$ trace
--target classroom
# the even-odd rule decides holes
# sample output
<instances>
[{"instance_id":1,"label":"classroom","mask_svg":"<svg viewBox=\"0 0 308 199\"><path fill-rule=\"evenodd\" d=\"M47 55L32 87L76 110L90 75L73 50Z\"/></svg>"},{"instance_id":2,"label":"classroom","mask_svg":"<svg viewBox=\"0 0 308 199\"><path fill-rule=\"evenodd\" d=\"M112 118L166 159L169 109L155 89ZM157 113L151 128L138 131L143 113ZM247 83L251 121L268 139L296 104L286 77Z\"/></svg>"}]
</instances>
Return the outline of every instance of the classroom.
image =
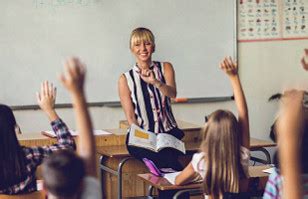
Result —
<instances>
[{"instance_id":1,"label":"classroom","mask_svg":"<svg viewBox=\"0 0 308 199\"><path fill-rule=\"evenodd\" d=\"M187 156L180 158L182 163L188 164L194 153L200 149L202 128L205 122L205 117L220 109L231 111L235 116L239 113L233 90L228 77L219 67L221 60L228 56L237 61L238 73L249 111L249 125L251 158L249 165L260 166L271 164L277 148L269 136L271 129L280 109L279 100L267 101L273 94L280 93L287 89L295 88L305 90L308 84L307 73L303 67L304 63L308 63L308 0L231 0L227 1L201 0L188 1L184 0L60 0L6 0L0 2L0 43L3 47L0 51L1 56L0 91L0 104L5 104L11 107L22 134L19 138L20 142L28 146L50 144L56 141L42 135L41 132L51 130L50 123L36 101L35 93L40 91L40 83L47 80L53 83L57 89L56 111L69 128L79 131L79 126L75 117L75 102L59 80L59 76L63 70L63 63L69 56L77 56L86 66L85 92L88 108L94 129L108 131L110 135L95 136L96 146L96 164L102 189L103 198L145 198L150 194L157 195L159 188L145 180L149 171L139 160L131 159L125 146L127 129L129 125L119 97L118 85L119 77L137 63L130 49L130 34L135 28L142 27L150 29L155 36L155 50L152 61L167 61L172 63L176 78L177 99L172 100L172 111L179 128L184 131ZM262 198L268 176L252 168L252 172L265 183L255 198ZM191 198L204 198L199 185L190 184L185 190L192 190ZM125 158L123 172L120 189L118 165ZM112 157L112 150L119 152L116 157ZM148 191L150 183L154 190ZM7 197L0 194L0 199Z\"/></svg>"}]
</instances>

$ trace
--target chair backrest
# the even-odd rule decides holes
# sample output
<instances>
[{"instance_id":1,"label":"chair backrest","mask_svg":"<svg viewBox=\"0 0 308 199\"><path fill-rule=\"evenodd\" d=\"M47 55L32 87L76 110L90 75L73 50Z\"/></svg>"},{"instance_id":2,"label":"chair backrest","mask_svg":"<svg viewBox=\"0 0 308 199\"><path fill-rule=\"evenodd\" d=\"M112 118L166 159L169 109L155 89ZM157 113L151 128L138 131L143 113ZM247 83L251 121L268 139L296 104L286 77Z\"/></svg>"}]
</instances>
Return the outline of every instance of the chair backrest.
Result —
<instances>
[{"instance_id":1,"label":"chair backrest","mask_svg":"<svg viewBox=\"0 0 308 199\"><path fill-rule=\"evenodd\" d=\"M12 195L1 195L0 193L0 199L43 199L45 198L44 195L43 191L37 191L35 192L26 194Z\"/></svg>"}]
</instances>

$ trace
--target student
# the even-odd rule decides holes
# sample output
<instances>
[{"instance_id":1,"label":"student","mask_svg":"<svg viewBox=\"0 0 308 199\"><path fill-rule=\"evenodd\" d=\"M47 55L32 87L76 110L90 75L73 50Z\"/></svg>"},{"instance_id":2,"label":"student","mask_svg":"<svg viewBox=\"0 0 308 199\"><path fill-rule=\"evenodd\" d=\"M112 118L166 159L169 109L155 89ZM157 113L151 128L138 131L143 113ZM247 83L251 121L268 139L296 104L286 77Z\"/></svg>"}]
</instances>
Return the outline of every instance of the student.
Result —
<instances>
[{"instance_id":1,"label":"student","mask_svg":"<svg viewBox=\"0 0 308 199\"><path fill-rule=\"evenodd\" d=\"M42 166L43 182L43 186L47 193L49 199L101 199L102 197L100 184L97 178L97 171L95 155L95 140L93 134L91 121L89 113L87 109L86 98L84 92L85 69L83 64L76 58L70 58L65 63L65 71L61 77L61 81L65 88L70 92L75 113L77 129L79 133L77 150L78 148L78 155L71 151L62 151L54 154L45 160Z\"/></svg>"},{"instance_id":2,"label":"student","mask_svg":"<svg viewBox=\"0 0 308 199\"><path fill-rule=\"evenodd\" d=\"M278 131L280 121L282 117L289 117L282 114L290 114L288 113L281 113L273 126L275 138L278 137L278 154L275 154L274 159L275 164L276 168L274 170L270 175L267 183L265 189L263 196L264 199L271 199L282 198L282 189L283 183L281 169L282 164L279 156L281 144L279 144L279 137L280 132ZM300 153L301 165L301 169L300 169L303 180L302 186L308 187L308 159L307 155L308 151L308 122L303 122L301 125L302 130L301 135L301 142L297 144L301 146ZM293 96L298 97L298 91L290 91L282 95L281 101L282 107L280 111L281 112L286 109L286 111L288 107L282 105L290 101L289 96ZM308 116L307 107L302 105L307 103L302 99L301 107L303 115L304 121L308 120ZM305 64L308 64L305 61L305 56L308 57L308 51L306 48L306 53L301 60L303 68L306 70ZM308 193L304 195L308 198Z\"/></svg>"},{"instance_id":3,"label":"student","mask_svg":"<svg viewBox=\"0 0 308 199\"><path fill-rule=\"evenodd\" d=\"M282 197L284 199L288 199L290 198L295 199L306 198L308 197L307 190L307 183L308 175L303 175L301 174L307 165L307 161L303 162L303 157L307 155L307 141L303 141L303 139L307 139L307 132L303 130L303 126L306 120L303 107L303 100L304 92L302 91L291 90L284 93L284 96L281 105L281 110L282 114L278 121L277 129L278 135L278 146L281 169L282 176L284 176L283 183L282 188L283 186ZM305 191L303 193L303 186ZM276 197L280 199L280 196ZM305 154L303 150L305 150Z\"/></svg>"},{"instance_id":4,"label":"student","mask_svg":"<svg viewBox=\"0 0 308 199\"><path fill-rule=\"evenodd\" d=\"M236 193L246 191L247 185L248 167L250 156L249 145L249 128L248 111L244 94L238 74L238 68L236 63L229 57L223 60L220 64L220 68L226 73L230 80L232 85L236 104L238 111L238 120L230 111L222 110L217 110L210 115L207 123L206 123L203 131L204 135L200 153L194 154L191 162L176 178L175 182L178 186L192 181L199 174L204 180L204 190L206 194L215 199L221 199L225 193Z\"/></svg>"},{"instance_id":5,"label":"student","mask_svg":"<svg viewBox=\"0 0 308 199\"><path fill-rule=\"evenodd\" d=\"M171 103L170 98L175 98L177 93L176 89L175 76L173 66L168 62L164 62L152 61L152 55L155 51L155 41L153 33L148 29L140 27L132 31L130 39L130 49L136 60L136 64L127 72L121 75L118 83L120 100L129 124L135 124L146 130L157 133L168 133L181 140L184 135L184 133L178 128L171 109ZM146 158L150 159L159 167L170 167L176 170L180 170L183 168L178 161L178 152L171 149L165 149L157 153L141 148L127 145L127 147L130 154L139 159Z\"/></svg>"},{"instance_id":6,"label":"student","mask_svg":"<svg viewBox=\"0 0 308 199\"><path fill-rule=\"evenodd\" d=\"M50 146L34 147L28 147L20 146L16 136L16 131L18 128L15 118L11 109L5 105L0 105L0 180L0 194L18 194L32 192L37 190L36 179L35 175L36 169L42 162L44 158L61 149L67 149L74 150L75 144L69 131L66 125L59 117L54 109L54 105L56 97L56 89L46 81L41 85L41 89L37 96L37 100L40 107L46 114L51 122L52 129L57 135L57 142L59 143Z\"/></svg>"},{"instance_id":7,"label":"student","mask_svg":"<svg viewBox=\"0 0 308 199\"><path fill-rule=\"evenodd\" d=\"M303 58L301 60L302 65L305 70L308 70L308 49L303 50L305 51Z\"/></svg>"}]
</instances>

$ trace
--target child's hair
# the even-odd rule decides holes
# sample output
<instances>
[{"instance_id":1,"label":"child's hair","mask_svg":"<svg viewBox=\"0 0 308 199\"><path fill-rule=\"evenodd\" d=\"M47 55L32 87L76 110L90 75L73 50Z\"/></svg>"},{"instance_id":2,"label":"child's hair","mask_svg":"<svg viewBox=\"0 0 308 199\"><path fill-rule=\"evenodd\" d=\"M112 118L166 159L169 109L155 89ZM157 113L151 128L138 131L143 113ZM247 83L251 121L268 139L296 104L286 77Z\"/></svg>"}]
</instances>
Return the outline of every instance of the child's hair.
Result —
<instances>
[{"instance_id":1,"label":"child's hair","mask_svg":"<svg viewBox=\"0 0 308 199\"><path fill-rule=\"evenodd\" d=\"M241 144L240 137L241 134L239 125L237 120L233 113L229 111L223 110L217 110L210 115L208 121L205 126L204 131L204 137L202 145L202 149L205 154L206 164L206 173L204 181L204 190L206 194L210 195L214 198L218 198L227 192L232 193L239 193L239 180L245 176L242 166L240 162L240 148Z\"/></svg>"},{"instance_id":2,"label":"child's hair","mask_svg":"<svg viewBox=\"0 0 308 199\"><path fill-rule=\"evenodd\" d=\"M82 183L82 181L85 176L85 168L83 160L72 151L68 150L62 150L54 153L49 157L45 159L42 165L42 174L44 183L44 187L46 188L49 193L57 197L71 197L79 193Z\"/></svg>"},{"instance_id":3,"label":"child's hair","mask_svg":"<svg viewBox=\"0 0 308 199\"><path fill-rule=\"evenodd\" d=\"M134 29L131 34L130 39L130 48L135 44L142 41L149 42L155 47L155 38L152 32L148 29L143 27L139 27L139 28Z\"/></svg>"},{"instance_id":4,"label":"child's hair","mask_svg":"<svg viewBox=\"0 0 308 199\"><path fill-rule=\"evenodd\" d=\"M15 118L12 111L10 107L6 106L7 105L0 104L0 180L0 189L4 189L21 181L26 177L25 172L26 174L26 164L25 155L17 139L15 131L16 126L17 126Z\"/></svg>"}]
</instances>

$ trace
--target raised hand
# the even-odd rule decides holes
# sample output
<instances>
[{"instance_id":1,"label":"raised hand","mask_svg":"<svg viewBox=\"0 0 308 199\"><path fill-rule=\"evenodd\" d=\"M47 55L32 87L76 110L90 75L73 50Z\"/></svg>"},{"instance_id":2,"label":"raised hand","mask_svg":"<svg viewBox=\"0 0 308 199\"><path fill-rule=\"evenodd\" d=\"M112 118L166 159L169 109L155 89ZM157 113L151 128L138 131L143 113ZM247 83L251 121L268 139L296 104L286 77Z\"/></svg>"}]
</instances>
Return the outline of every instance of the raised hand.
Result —
<instances>
[{"instance_id":1,"label":"raised hand","mask_svg":"<svg viewBox=\"0 0 308 199\"><path fill-rule=\"evenodd\" d=\"M308 70L308 49L305 49L305 53L302 59L301 60L302 65L305 70Z\"/></svg>"},{"instance_id":2,"label":"raised hand","mask_svg":"<svg viewBox=\"0 0 308 199\"><path fill-rule=\"evenodd\" d=\"M56 98L56 88L51 84L47 81L45 81L41 83L41 87L40 92L36 92L37 102L41 109L49 116L50 120L54 120L58 118L58 117L54 109L55 102Z\"/></svg>"},{"instance_id":3,"label":"raised hand","mask_svg":"<svg viewBox=\"0 0 308 199\"><path fill-rule=\"evenodd\" d=\"M220 68L230 77L237 76L238 74L238 66L236 62L232 60L233 59L229 56L230 57L225 57L220 64Z\"/></svg>"},{"instance_id":4,"label":"raised hand","mask_svg":"<svg viewBox=\"0 0 308 199\"><path fill-rule=\"evenodd\" d=\"M64 66L65 70L60 77L60 79L65 88L71 92L71 94L77 94L81 92L83 92L84 83L85 79L85 75L86 71L85 70L85 66L78 58L74 57L67 59L64 64Z\"/></svg>"}]
</instances>

